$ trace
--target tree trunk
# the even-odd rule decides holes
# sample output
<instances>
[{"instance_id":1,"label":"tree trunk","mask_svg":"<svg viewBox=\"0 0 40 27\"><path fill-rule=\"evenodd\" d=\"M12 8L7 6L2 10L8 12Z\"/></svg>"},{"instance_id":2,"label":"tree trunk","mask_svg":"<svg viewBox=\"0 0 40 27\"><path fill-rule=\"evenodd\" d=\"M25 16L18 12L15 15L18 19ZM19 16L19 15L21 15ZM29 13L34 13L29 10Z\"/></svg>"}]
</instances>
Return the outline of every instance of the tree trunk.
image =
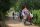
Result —
<instances>
[{"instance_id":1,"label":"tree trunk","mask_svg":"<svg viewBox=\"0 0 40 27\"><path fill-rule=\"evenodd\" d=\"M2 22L2 27L5 27L5 20L3 12L1 10L1 14Z\"/></svg>"}]
</instances>

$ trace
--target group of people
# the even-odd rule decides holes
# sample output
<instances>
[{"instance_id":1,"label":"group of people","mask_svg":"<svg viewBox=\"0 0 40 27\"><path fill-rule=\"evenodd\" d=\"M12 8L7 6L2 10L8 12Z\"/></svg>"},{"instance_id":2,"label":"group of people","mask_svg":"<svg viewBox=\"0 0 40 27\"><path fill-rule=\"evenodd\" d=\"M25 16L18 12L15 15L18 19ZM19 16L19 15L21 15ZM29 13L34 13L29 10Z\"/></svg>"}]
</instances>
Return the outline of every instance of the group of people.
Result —
<instances>
[{"instance_id":1,"label":"group of people","mask_svg":"<svg viewBox=\"0 0 40 27\"><path fill-rule=\"evenodd\" d=\"M31 24L33 15L26 7L27 6L25 6L21 13L22 17L24 21L25 23L25 21L29 21Z\"/></svg>"},{"instance_id":2,"label":"group of people","mask_svg":"<svg viewBox=\"0 0 40 27\"><path fill-rule=\"evenodd\" d=\"M21 15L20 19L24 21L22 22L26 22L26 21L30 22L31 25L33 16L32 12L30 12L27 5L25 4L22 9L20 13L20 17Z\"/></svg>"},{"instance_id":3,"label":"group of people","mask_svg":"<svg viewBox=\"0 0 40 27\"><path fill-rule=\"evenodd\" d=\"M28 6L25 4L20 12L20 17L19 15L21 22L23 19L23 22L26 22L27 21L31 23L32 21L33 14L29 11Z\"/></svg>"}]
</instances>

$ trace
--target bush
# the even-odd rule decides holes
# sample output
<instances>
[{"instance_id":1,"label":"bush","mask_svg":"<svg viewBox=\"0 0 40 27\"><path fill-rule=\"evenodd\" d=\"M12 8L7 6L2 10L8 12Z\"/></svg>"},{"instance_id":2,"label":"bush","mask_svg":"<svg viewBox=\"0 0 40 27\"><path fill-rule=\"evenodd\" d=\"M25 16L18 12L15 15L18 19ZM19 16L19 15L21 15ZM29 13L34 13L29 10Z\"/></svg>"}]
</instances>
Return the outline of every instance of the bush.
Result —
<instances>
[{"instance_id":1,"label":"bush","mask_svg":"<svg viewBox=\"0 0 40 27\"><path fill-rule=\"evenodd\" d=\"M33 15L33 20L32 20L34 24L39 25L40 25L40 11L38 10L32 10L32 12L34 16Z\"/></svg>"}]
</instances>

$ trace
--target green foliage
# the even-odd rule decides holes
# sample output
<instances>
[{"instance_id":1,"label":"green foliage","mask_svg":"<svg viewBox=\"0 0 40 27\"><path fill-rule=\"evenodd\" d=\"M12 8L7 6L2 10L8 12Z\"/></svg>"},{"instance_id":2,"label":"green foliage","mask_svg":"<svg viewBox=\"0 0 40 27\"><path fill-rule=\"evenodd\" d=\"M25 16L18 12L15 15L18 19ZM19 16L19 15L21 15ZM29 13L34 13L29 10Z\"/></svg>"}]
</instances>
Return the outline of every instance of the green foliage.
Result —
<instances>
[{"instance_id":1,"label":"green foliage","mask_svg":"<svg viewBox=\"0 0 40 27\"><path fill-rule=\"evenodd\" d=\"M21 7L19 0L14 7L15 9L15 11L19 12L21 8L20 5Z\"/></svg>"},{"instance_id":2,"label":"green foliage","mask_svg":"<svg viewBox=\"0 0 40 27\"><path fill-rule=\"evenodd\" d=\"M5 14L6 16L7 12L10 8L10 7L14 6L17 1L18 0L0 0L0 19L4 19L3 20L5 19Z\"/></svg>"},{"instance_id":3,"label":"green foliage","mask_svg":"<svg viewBox=\"0 0 40 27\"><path fill-rule=\"evenodd\" d=\"M0 14L1 18L0 19L2 18L4 21L4 18L7 13L7 12L10 8L10 4L9 0L1 0L0 4L1 2L0 7Z\"/></svg>"},{"instance_id":4,"label":"green foliage","mask_svg":"<svg viewBox=\"0 0 40 27\"><path fill-rule=\"evenodd\" d=\"M36 9L40 9L40 0L17 0L16 3L14 2L15 3L14 8L15 6L15 11L20 11L23 4L26 3L27 3L30 10L34 9L38 10Z\"/></svg>"},{"instance_id":5,"label":"green foliage","mask_svg":"<svg viewBox=\"0 0 40 27\"><path fill-rule=\"evenodd\" d=\"M11 6L15 6L15 5L18 0L10 0Z\"/></svg>"},{"instance_id":6,"label":"green foliage","mask_svg":"<svg viewBox=\"0 0 40 27\"><path fill-rule=\"evenodd\" d=\"M39 25L40 25L40 10L32 10L33 15L34 13L33 23Z\"/></svg>"}]
</instances>

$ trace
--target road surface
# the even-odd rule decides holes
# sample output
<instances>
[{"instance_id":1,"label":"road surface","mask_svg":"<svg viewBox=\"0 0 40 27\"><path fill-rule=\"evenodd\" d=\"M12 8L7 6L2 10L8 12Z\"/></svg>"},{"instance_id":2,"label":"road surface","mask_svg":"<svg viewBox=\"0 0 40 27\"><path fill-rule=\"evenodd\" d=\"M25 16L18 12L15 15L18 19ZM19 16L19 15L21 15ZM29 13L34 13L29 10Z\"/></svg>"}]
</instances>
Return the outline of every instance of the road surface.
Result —
<instances>
[{"instance_id":1,"label":"road surface","mask_svg":"<svg viewBox=\"0 0 40 27\"><path fill-rule=\"evenodd\" d=\"M6 21L5 24L9 27L37 27L39 26L31 25L26 25L26 26L21 22L14 21L8 20L10 21Z\"/></svg>"}]
</instances>

